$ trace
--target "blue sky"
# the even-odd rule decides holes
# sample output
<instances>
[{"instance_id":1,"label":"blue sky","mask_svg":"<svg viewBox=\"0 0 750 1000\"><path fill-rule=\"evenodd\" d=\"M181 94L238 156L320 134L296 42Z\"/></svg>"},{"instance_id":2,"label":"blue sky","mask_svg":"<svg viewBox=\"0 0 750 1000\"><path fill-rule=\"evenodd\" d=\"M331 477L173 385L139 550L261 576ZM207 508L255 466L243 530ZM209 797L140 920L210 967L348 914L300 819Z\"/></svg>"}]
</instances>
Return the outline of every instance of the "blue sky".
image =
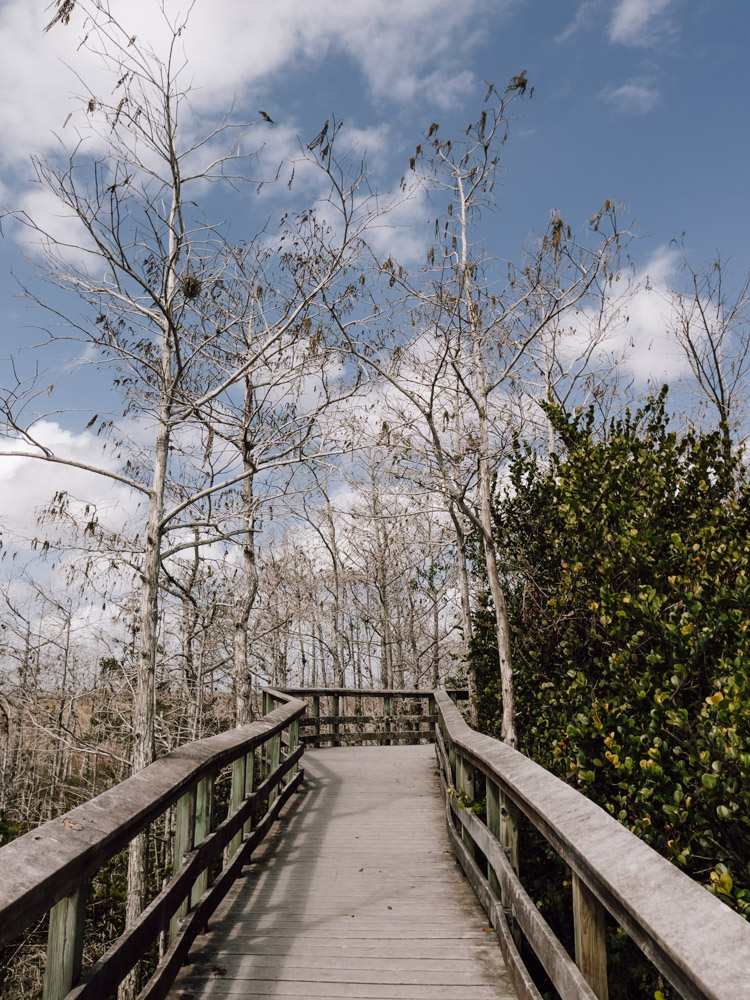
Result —
<instances>
[{"instance_id":1,"label":"blue sky","mask_svg":"<svg viewBox=\"0 0 750 1000\"><path fill-rule=\"evenodd\" d=\"M750 36L750 7L745 0L380 0L274 0L196 0L184 38L197 113L210 119L233 105L236 116L257 119L258 108L270 113L275 125L258 125L252 141L263 144L266 167L312 137L332 112L344 120L368 158L373 185L388 191L396 185L415 146L432 120L458 132L477 117L488 81L502 89L509 78L525 70L534 97L524 103L507 144L497 213L483 227L490 251L514 259L555 210L577 231L608 197L624 202L641 238L632 249L641 279L650 274L656 287L678 279L670 241L685 232L685 244L696 267L706 265L718 251L740 274L748 268L747 232L750 214L747 41ZM0 172L0 202L6 210L23 207L45 220L56 212L31 183L30 154L54 155L57 134L70 141L64 126L79 77L100 85L99 68L79 47L81 32L78 21L42 32L51 15L44 0L5 0L0 7L0 36L3 40ZM23 280L30 273L13 227L6 223L0 246L0 283L3 341L0 357L3 383L7 382L9 354L36 338L29 325L44 318L18 299L11 271ZM156 0L112 4L133 26L133 32L161 44ZM632 311L643 332L638 349L645 352L658 336L662 305L654 295L642 297ZM239 201L216 201L211 208L230 215L235 236L261 216L249 188ZM669 377L670 358L655 348L635 374ZM30 506L36 474L27 469L23 486L13 478L22 470L16 465L3 478L18 490L19 504ZM63 401L94 391L90 370L77 375ZM75 431L80 449L88 447L80 415L59 418L64 432ZM401 221L423 233L428 214L419 203Z\"/></svg>"},{"instance_id":2,"label":"blue sky","mask_svg":"<svg viewBox=\"0 0 750 1000\"><path fill-rule=\"evenodd\" d=\"M238 112L266 109L278 125L265 131L270 156L298 136L311 138L331 111L361 132L378 186L392 186L430 121L458 129L476 116L487 81L500 86L524 68L535 95L525 105L506 148L506 171L491 232L493 250L512 258L555 208L577 230L607 197L624 202L644 239L634 250L641 267L681 232L697 265L720 252L741 270L747 267L749 129L748 125L750 8L743 0L492 0L390 0L374 5L367 0L284 0L270 5L236 0L197 0L185 38L195 82L194 98L203 112L219 113L234 101ZM0 201L10 208L29 201L30 152L50 153L70 107L69 92L77 88L71 69L86 77L90 67L76 50L80 32L75 21L42 34L50 13L39 0L5 0L0 11L0 32L4 37L3 94L10 95L1 111ZM0 244L5 335L15 341L20 315L7 276L10 269L24 273L17 249L8 236ZM158 37L154 0L137 0L127 6L136 31Z\"/></svg>"}]
</instances>

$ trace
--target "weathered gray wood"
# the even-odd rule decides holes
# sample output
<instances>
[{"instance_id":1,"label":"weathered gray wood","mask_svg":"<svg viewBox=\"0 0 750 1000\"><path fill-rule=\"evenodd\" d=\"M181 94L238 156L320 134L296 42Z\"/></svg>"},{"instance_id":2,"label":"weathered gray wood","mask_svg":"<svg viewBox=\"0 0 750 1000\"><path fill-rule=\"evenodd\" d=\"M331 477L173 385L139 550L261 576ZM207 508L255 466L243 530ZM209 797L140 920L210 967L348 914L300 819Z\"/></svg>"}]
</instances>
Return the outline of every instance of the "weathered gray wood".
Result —
<instances>
[{"instance_id":1,"label":"weathered gray wood","mask_svg":"<svg viewBox=\"0 0 750 1000\"><path fill-rule=\"evenodd\" d=\"M507 797L534 824L628 934L686 1000L749 1000L750 978L745 974L750 965L750 924L651 849L599 807L547 771L507 745L471 730L444 691L435 693L439 711L443 716L450 741L483 773L493 778Z\"/></svg>"},{"instance_id":2,"label":"weathered gray wood","mask_svg":"<svg viewBox=\"0 0 750 1000\"><path fill-rule=\"evenodd\" d=\"M182 866L183 856L191 851L194 845L196 806L196 787L192 786L178 801L176 808L174 846L174 870L177 871ZM170 922L169 933L170 943L174 938L177 928L177 921L187 913L189 902L187 896L178 907Z\"/></svg>"},{"instance_id":3,"label":"weathered gray wood","mask_svg":"<svg viewBox=\"0 0 750 1000\"><path fill-rule=\"evenodd\" d=\"M518 873L520 869L519 852L519 841L517 811L509 797L500 790L499 795L500 802L501 832L500 840L514 871Z\"/></svg>"},{"instance_id":4,"label":"weathered gray wood","mask_svg":"<svg viewBox=\"0 0 750 1000\"><path fill-rule=\"evenodd\" d=\"M80 976L83 950L85 910L87 885L83 884L74 893L58 902L51 910L48 938L43 994L43 1000L62 1000Z\"/></svg>"},{"instance_id":5,"label":"weathered gray wood","mask_svg":"<svg viewBox=\"0 0 750 1000\"><path fill-rule=\"evenodd\" d=\"M7 942L45 914L58 901L70 895L112 856L120 851L141 831L179 799L187 787L236 759L264 741L270 733L279 731L306 712L306 702L292 701L258 721L180 748L161 758L149 767L83 805L0 848L0 945Z\"/></svg>"},{"instance_id":6,"label":"weathered gray wood","mask_svg":"<svg viewBox=\"0 0 750 1000\"><path fill-rule=\"evenodd\" d=\"M573 873L572 880L575 947L576 963L599 1000L608 1000L607 954L606 941L606 910L577 874Z\"/></svg>"},{"instance_id":7,"label":"weathered gray wood","mask_svg":"<svg viewBox=\"0 0 750 1000\"><path fill-rule=\"evenodd\" d=\"M458 791L464 795L472 804L475 799L474 768L459 755L457 761L456 767L457 773L456 783ZM473 857L474 843L468 830L466 827L462 827L461 834L464 844Z\"/></svg>"},{"instance_id":8,"label":"weathered gray wood","mask_svg":"<svg viewBox=\"0 0 750 1000\"><path fill-rule=\"evenodd\" d=\"M250 811L258 812L261 804L267 797L270 784L277 781L297 761L293 759L280 765L279 773L270 776L234 814L230 814L225 821L196 848L177 874L142 913L136 923L123 934L91 968L65 1000L99 1000L114 990L165 927L199 872L203 870L222 854L223 850L241 827ZM210 889L179 924L177 933L164 959L180 950L187 934L194 938L222 900L250 857L250 852L262 842L288 796L298 785L304 773L300 771L246 839ZM167 974L160 966L159 981L164 993L168 989ZM167 966L173 973L177 970L171 958Z\"/></svg>"},{"instance_id":9,"label":"weathered gray wood","mask_svg":"<svg viewBox=\"0 0 750 1000\"><path fill-rule=\"evenodd\" d=\"M330 748L306 754L306 787L225 903L212 919L211 932L195 942L190 965L181 972L170 997L188 994L196 1000L223 995L258 996L406 998L466 1000L497 1000L514 997L496 941L467 883L459 877L448 844L431 748L427 746Z\"/></svg>"},{"instance_id":10,"label":"weathered gray wood","mask_svg":"<svg viewBox=\"0 0 750 1000\"><path fill-rule=\"evenodd\" d=\"M277 819L282 808L301 782L303 774L300 770L281 792L262 820L241 846L229 865L221 874L211 892L205 896L196 909L182 921L178 935L172 943L146 986L139 995L138 1000L163 1000L167 995L180 969L187 959L192 944L236 881L252 852L263 840Z\"/></svg>"},{"instance_id":11,"label":"weathered gray wood","mask_svg":"<svg viewBox=\"0 0 750 1000\"><path fill-rule=\"evenodd\" d=\"M461 809L455 797L447 795L448 812L453 814L487 859L501 885L515 923L525 936L551 980L562 1000L596 1000L596 996L580 971L557 938L520 882L507 857L505 851L486 826L469 810ZM486 883L486 889L476 890L489 915L495 904L496 895L477 867L478 875L472 877L472 886L477 882ZM473 853L468 849L466 853L473 858ZM517 935L513 936L518 945Z\"/></svg>"},{"instance_id":12,"label":"weathered gray wood","mask_svg":"<svg viewBox=\"0 0 750 1000\"><path fill-rule=\"evenodd\" d=\"M493 894L488 882L484 879L471 851L467 847L448 817L449 821L447 826L452 848L464 871L471 886L489 918L498 939L514 989L519 1000L543 1000L518 952L517 945L507 923L504 911L498 899Z\"/></svg>"},{"instance_id":13,"label":"weathered gray wood","mask_svg":"<svg viewBox=\"0 0 750 1000\"><path fill-rule=\"evenodd\" d=\"M499 791L491 789L492 782L487 777L487 826L472 813L459 807L450 769L450 762L441 729L436 727L436 751L446 803L446 819L453 848L466 871L468 857L473 874L467 873L488 915L492 916L506 963L520 997L534 994L529 985L531 980L518 951L518 929L522 930L563 1000L595 1000L595 996L574 963L525 890L493 831L499 827ZM490 877L486 882L475 862L473 852L467 849L452 823L452 814L471 834L471 838L487 859ZM515 932L510 929L506 921L508 911L517 925ZM502 895L501 902L497 907L495 886L499 882Z\"/></svg>"}]
</instances>

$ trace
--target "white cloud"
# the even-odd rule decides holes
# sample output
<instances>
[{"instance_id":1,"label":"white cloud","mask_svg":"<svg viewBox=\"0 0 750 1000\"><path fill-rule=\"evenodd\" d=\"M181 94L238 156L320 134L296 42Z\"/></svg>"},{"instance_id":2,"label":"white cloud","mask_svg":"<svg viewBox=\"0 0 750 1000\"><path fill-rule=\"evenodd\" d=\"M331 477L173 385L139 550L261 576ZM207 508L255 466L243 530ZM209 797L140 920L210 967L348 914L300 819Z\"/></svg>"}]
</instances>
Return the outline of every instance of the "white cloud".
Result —
<instances>
[{"instance_id":1,"label":"white cloud","mask_svg":"<svg viewBox=\"0 0 750 1000\"><path fill-rule=\"evenodd\" d=\"M594 11L600 6L599 0L585 0L579 6L573 19L554 39L556 43L561 44L568 40L584 28L591 22Z\"/></svg>"},{"instance_id":2,"label":"white cloud","mask_svg":"<svg viewBox=\"0 0 750 1000\"><path fill-rule=\"evenodd\" d=\"M608 345L614 352L625 354L625 364L638 382L650 381L657 384L675 381L688 373L689 366L684 353L669 332L671 325L671 312L667 292L677 276L681 259L675 248L661 246L650 256L642 270L645 275L627 306L628 323L622 326Z\"/></svg>"},{"instance_id":3,"label":"white cloud","mask_svg":"<svg viewBox=\"0 0 750 1000\"><path fill-rule=\"evenodd\" d=\"M681 261L680 255L673 247L661 246L651 254L627 287L613 286L604 311L587 308L576 314L572 322L559 331L556 352L563 365L574 372L576 359L583 357L591 348L591 368L617 366L632 377L639 388L649 382L658 385L675 382L689 373L689 366L684 353L669 331L674 327L669 291L675 284Z\"/></svg>"},{"instance_id":4,"label":"white cloud","mask_svg":"<svg viewBox=\"0 0 750 1000\"><path fill-rule=\"evenodd\" d=\"M602 99L622 114L635 115L643 115L648 113L659 103L661 96L659 91L653 84L652 77L637 77L616 88L608 87L601 94Z\"/></svg>"},{"instance_id":5,"label":"white cloud","mask_svg":"<svg viewBox=\"0 0 750 1000\"><path fill-rule=\"evenodd\" d=\"M234 102L249 104L252 118L260 106L275 114L269 91L277 73L321 63L334 55L344 55L360 70L371 98L388 103L429 99L439 106L450 106L463 98L475 78L462 62L475 38L467 26L488 6L486 0L465 0L459 6L451 0L384 0L376 5L367 0L350 0L345 6L334 0L277 0L272 4L248 3L244 0L197 0L181 40L186 61L184 84L191 83L190 105L200 113L217 113ZM110 93L111 87L98 58L80 44L84 32L80 16L74 15L69 25L57 25L46 34L42 30L50 15L47 0L7 0L0 8L0 35L14 43L6 46L0 70L0 86L6 98L0 106L0 128L4 137L2 158L13 165L25 160L31 150L46 152L53 148L52 130L60 131L75 103L70 97L71 90L88 95L74 73L96 93ZM130 0L122 15L125 31L165 53L168 31L152 0ZM186 5L177 0L166 0L167 10L176 13ZM514 0L502 0L500 9L509 8ZM73 134L73 121L65 133Z\"/></svg>"},{"instance_id":6,"label":"white cloud","mask_svg":"<svg viewBox=\"0 0 750 1000\"><path fill-rule=\"evenodd\" d=\"M51 464L40 459L19 457L1 457L0 462L0 483L2 487L2 500L0 504L0 524L19 538L32 538L36 533L37 513L48 504L56 492L66 492L73 498L74 510L82 513L86 503L95 504L101 520L110 530L120 530L139 499L125 487L95 473L57 463ZM117 463L107 452L105 443L92 432L74 433L61 427L55 420L41 420L34 426L35 438L60 457L114 471ZM0 439L0 451L30 450L14 442Z\"/></svg>"},{"instance_id":7,"label":"white cloud","mask_svg":"<svg viewBox=\"0 0 750 1000\"><path fill-rule=\"evenodd\" d=\"M610 42L642 47L647 47L657 44L671 27L665 13L672 6L673 0L620 0L613 13L609 29Z\"/></svg>"}]
</instances>

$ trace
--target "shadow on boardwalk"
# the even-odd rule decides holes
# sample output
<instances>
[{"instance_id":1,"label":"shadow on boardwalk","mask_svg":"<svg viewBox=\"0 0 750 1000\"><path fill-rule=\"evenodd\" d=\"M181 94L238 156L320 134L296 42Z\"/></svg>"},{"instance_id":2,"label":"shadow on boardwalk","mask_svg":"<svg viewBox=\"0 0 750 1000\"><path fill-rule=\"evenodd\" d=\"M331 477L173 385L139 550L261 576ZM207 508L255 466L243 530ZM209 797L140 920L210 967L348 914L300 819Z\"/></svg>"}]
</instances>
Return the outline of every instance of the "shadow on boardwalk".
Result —
<instances>
[{"instance_id":1,"label":"shadow on boardwalk","mask_svg":"<svg viewBox=\"0 0 750 1000\"><path fill-rule=\"evenodd\" d=\"M283 997L304 1000L327 998L412 1000L503 1000L514 997L497 943L473 894L453 859L446 834L432 746L334 748L306 753L304 789L287 810L273 836L256 857L191 953L192 964L184 969L169 996L174 1000L204 1000L209 997Z\"/></svg>"}]
</instances>

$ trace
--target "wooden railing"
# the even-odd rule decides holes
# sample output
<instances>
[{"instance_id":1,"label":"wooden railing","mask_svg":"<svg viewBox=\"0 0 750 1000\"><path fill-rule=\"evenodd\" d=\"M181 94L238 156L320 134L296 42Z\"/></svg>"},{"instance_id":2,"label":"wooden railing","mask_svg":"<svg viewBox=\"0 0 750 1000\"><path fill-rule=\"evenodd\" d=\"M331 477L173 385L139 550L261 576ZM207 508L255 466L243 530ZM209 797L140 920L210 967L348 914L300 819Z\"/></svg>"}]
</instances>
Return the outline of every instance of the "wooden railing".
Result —
<instances>
[{"instance_id":1,"label":"wooden railing","mask_svg":"<svg viewBox=\"0 0 750 1000\"><path fill-rule=\"evenodd\" d=\"M501 742L471 730L446 693L437 691L435 697L439 718L436 748L443 778L449 832L454 849L497 934L519 998L542 1000L522 962L517 945L518 934L523 934L563 1000L605 1000L608 996L606 937L607 913L621 927L685 1000L750 1000L750 924L626 829L609 814L537 764ZM518 878L520 851L517 820L519 811L539 830L571 870L575 963L541 915ZM471 810L471 802L486 799L485 823Z\"/></svg>"},{"instance_id":2,"label":"wooden railing","mask_svg":"<svg viewBox=\"0 0 750 1000\"><path fill-rule=\"evenodd\" d=\"M111 995L163 932L169 945L140 996L139 1000L163 998L188 954L189 948L267 833L285 802L298 786L304 772L298 767L304 748L298 744L299 722L308 705L278 692L269 692L278 707L251 724L181 747L115 787L0 849L0 946L15 938L50 912L43 1000L100 1000ZM139 918L81 977L87 884L93 875L174 804L175 808L174 874ZM226 766L232 765L231 794L227 818L212 830L214 777Z\"/></svg>"},{"instance_id":3,"label":"wooden railing","mask_svg":"<svg viewBox=\"0 0 750 1000\"><path fill-rule=\"evenodd\" d=\"M366 689L335 687L319 688L280 688L286 695L305 699L309 706L308 716L300 721L302 743L315 747L364 744L389 745L404 743L433 742L437 715L432 691L409 689ZM455 701L468 699L468 692L463 689L449 689L448 694Z\"/></svg>"},{"instance_id":4,"label":"wooden railing","mask_svg":"<svg viewBox=\"0 0 750 1000\"><path fill-rule=\"evenodd\" d=\"M536 955L562 1000L607 1000L606 920L619 925L685 1000L750 1000L750 924L638 839L603 810L522 754L470 728L454 703L464 692L378 691L331 688L264 691L264 717L257 722L178 749L109 791L0 849L0 946L11 941L50 912L44 1000L99 1000L112 994L162 933L167 947L138 1000L164 997L195 940L303 777L299 765L304 742L318 744L414 742L434 738L442 777L449 834L453 848L493 925L520 1000L542 1000L518 950L522 935ZM81 976L81 964L87 883L102 866L171 807L175 807L174 874L133 925ZM570 957L519 880L519 813L542 834L570 869L576 959ZM220 769L232 765L230 802L227 817L212 829L213 782ZM482 799L486 803L484 822L471 807ZM315 714L306 721L307 703L294 695L307 698Z\"/></svg>"}]
</instances>

